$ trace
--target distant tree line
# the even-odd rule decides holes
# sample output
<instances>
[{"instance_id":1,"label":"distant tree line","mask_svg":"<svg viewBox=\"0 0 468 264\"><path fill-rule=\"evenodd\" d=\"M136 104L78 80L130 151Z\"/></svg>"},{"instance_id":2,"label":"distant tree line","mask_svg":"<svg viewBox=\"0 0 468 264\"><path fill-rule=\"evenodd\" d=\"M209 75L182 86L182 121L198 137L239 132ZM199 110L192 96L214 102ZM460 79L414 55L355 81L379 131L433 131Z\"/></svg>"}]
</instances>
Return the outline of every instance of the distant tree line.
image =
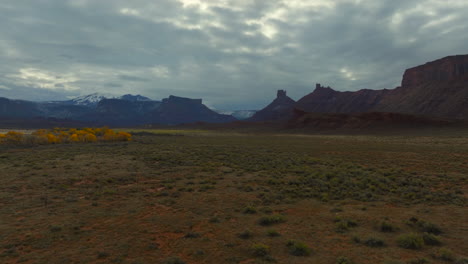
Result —
<instances>
[{"instance_id":1,"label":"distant tree line","mask_svg":"<svg viewBox=\"0 0 468 264\"><path fill-rule=\"evenodd\" d=\"M55 144L78 143L108 142L117 141L132 141L132 134L125 132L116 132L106 126L101 128L84 128L80 129L74 128L56 128L48 130L46 129L39 129L30 134L26 134L22 132L14 131L10 131L4 134L0 133L0 144Z\"/></svg>"}]
</instances>

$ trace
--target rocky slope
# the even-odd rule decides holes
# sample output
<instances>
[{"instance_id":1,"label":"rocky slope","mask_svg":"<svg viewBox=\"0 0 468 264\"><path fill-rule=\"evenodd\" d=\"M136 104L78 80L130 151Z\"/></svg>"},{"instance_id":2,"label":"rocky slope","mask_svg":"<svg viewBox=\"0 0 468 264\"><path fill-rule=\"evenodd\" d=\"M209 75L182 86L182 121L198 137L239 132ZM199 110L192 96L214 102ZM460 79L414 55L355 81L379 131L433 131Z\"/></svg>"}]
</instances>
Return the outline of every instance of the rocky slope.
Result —
<instances>
[{"instance_id":1,"label":"rocky slope","mask_svg":"<svg viewBox=\"0 0 468 264\"><path fill-rule=\"evenodd\" d=\"M232 122L237 120L232 116L219 114L202 104L202 99L192 99L174 96L171 95L170 97L163 100L160 106L149 114L149 118L153 124L175 124L199 122L220 123Z\"/></svg>"},{"instance_id":2,"label":"rocky slope","mask_svg":"<svg viewBox=\"0 0 468 264\"><path fill-rule=\"evenodd\" d=\"M260 121L283 121L287 120L292 117L294 107L296 103L294 100L287 96L286 90L278 90L276 99L271 103L267 106L261 110L255 113L251 118L247 119L247 121L257 122Z\"/></svg>"}]
</instances>

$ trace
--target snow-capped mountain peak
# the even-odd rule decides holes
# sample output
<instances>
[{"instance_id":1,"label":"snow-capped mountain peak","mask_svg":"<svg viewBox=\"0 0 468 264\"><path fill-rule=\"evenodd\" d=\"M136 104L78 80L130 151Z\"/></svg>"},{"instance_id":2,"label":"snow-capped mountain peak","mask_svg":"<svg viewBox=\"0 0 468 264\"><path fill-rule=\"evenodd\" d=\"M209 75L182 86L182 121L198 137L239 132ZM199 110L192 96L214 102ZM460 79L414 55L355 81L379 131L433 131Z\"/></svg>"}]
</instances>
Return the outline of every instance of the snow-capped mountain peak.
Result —
<instances>
[{"instance_id":1,"label":"snow-capped mountain peak","mask_svg":"<svg viewBox=\"0 0 468 264\"><path fill-rule=\"evenodd\" d=\"M117 97L110 94L98 93L92 93L94 94L85 95L74 98L66 102L70 103L69 104L85 106L95 106L101 101L105 99L118 99L127 101L131 101L135 102L140 101L153 101L149 98L141 95L134 95L128 94L121 96Z\"/></svg>"},{"instance_id":2,"label":"snow-capped mountain peak","mask_svg":"<svg viewBox=\"0 0 468 264\"><path fill-rule=\"evenodd\" d=\"M114 96L106 94L98 93L94 93L92 94L80 96L70 100L71 103L75 105L79 105L90 106L97 105L101 100L106 99L110 99L115 98Z\"/></svg>"}]
</instances>

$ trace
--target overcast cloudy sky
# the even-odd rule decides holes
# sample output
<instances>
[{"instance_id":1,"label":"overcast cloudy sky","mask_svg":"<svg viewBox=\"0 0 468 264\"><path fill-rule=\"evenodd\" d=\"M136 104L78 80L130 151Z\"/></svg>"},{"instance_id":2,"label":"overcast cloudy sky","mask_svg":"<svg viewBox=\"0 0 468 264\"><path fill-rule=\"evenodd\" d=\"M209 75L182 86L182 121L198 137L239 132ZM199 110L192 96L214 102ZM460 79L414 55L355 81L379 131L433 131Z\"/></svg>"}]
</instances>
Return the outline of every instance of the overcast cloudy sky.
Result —
<instances>
[{"instance_id":1,"label":"overcast cloudy sky","mask_svg":"<svg viewBox=\"0 0 468 264\"><path fill-rule=\"evenodd\" d=\"M468 54L468 0L213 0L1 0L0 8L0 96L33 100L50 100L97 92L119 95L128 93L145 95L154 99L161 99L171 94L185 97L202 98L209 106L221 109L259 109L274 99L277 89L286 89L292 98L297 99L312 91L316 82L341 90L394 88L399 85L403 71L407 68L449 55Z\"/></svg>"}]
</instances>

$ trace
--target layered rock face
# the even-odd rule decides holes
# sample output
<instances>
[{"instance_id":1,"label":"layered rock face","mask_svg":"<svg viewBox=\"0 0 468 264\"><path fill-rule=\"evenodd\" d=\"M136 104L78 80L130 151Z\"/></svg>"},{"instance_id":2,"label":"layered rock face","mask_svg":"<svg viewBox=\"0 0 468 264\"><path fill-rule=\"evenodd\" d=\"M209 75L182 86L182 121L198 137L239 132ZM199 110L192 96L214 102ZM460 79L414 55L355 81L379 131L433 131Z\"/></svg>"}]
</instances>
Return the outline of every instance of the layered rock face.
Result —
<instances>
[{"instance_id":1,"label":"layered rock face","mask_svg":"<svg viewBox=\"0 0 468 264\"><path fill-rule=\"evenodd\" d=\"M288 96L285 90L278 90L276 99L265 108L257 112L250 118L246 121L253 121L257 122L266 121L282 121L287 120L293 116L293 112L294 106L296 102Z\"/></svg>"},{"instance_id":2,"label":"layered rock face","mask_svg":"<svg viewBox=\"0 0 468 264\"><path fill-rule=\"evenodd\" d=\"M401 87L391 90L370 90L366 89L353 92L338 92L329 87L325 88L318 84L313 92L299 100L295 107L306 112L327 113L359 113L375 111L380 112L389 112L443 118L468 119L468 55L457 55L443 58L405 71Z\"/></svg>"},{"instance_id":3,"label":"layered rock face","mask_svg":"<svg viewBox=\"0 0 468 264\"><path fill-rule=\"evenodd\" d=\"M301 99L300 99L295 106L296 108L307 112L326 113L354 113L371 111L390 90L373 90L365 89L354 92L342 92L336 91L328 87L324 87L317 83L315 91Z\"/></svg>"},{"instance_id":4,"label":"layered rock face","mask_svg":"<svg viewBox=\"0 0 468 264\"><path fill-rule=\"evenodd\" d=\"M344 92L336 91L331 88L317 84L314 91L300 99L296 104L291 98L287 99L285 91L279 91L277 99L250 119L252 121L267 121L284 120L291 117L294 109L310 113L343 113L350 114L372 112L388 112L440 118L461 119L468 120L468 54L447 57L406 70L404 74L401 86L391 90L386 89L376 90L365 89L353 92L348 91Z\"/></svg>"},{"instance_id":5,"label":"layered rock face","mask_svg":"<svg viewBox=\"0 0 468 264\"><path fill-rule=\"evenodd\" d=\"M406 70L403 78L401 87L396 88L383 98L374 109L375 111L392 112L447 118L468 119L468 54L448 57Z\"/></svg>"},{"instance_id":6,"label":"layered rock face","mask_svg":"<svg viewBox=\"0 0 468 264\"><path fill-rule=\"evenodd\" d=\"M402 87L412 87L420 85L427 83L440 82L463 81L468 81L468 55L458 55L447 57L412 68L405 71L402 82Z\"/></svg>"}]
</instances>

